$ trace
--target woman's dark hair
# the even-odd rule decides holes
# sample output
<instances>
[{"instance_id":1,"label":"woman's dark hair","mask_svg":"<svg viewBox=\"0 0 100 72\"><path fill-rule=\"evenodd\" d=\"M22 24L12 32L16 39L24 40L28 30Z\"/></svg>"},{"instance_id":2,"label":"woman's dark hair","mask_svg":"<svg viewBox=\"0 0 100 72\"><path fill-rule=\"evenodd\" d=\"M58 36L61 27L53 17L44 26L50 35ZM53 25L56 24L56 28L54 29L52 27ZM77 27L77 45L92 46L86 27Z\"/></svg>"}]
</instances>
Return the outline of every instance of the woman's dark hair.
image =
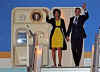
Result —
<instances>
[{"instance_id":1,"label":"woman's dark hair","mask_svg":"<svg viewBox=\"0 0 100 72\"><path fill-rule=\"evenodd\" d=\"M61 12L60 9L54 9L53 11L53 15L55 18L55 12L57 11L59 14L59 18L61 16Z\"/></svg>"}]
</instances>

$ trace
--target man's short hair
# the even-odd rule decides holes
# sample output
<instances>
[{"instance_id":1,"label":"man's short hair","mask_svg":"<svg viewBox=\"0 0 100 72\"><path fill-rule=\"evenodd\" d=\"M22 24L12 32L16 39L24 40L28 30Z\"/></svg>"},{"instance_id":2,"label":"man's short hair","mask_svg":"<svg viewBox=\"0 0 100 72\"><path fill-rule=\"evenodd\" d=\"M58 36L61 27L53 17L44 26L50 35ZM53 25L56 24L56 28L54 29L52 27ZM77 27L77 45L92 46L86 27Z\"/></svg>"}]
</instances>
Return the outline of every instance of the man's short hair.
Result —
<instances>
[{"instance_id":1,"label":"man's short hair","mask_svg":"<svg viewBox=\"0 0 100 72\"><path fill-rule=\"evenodd\" d=\"M79 7L75 8L75 11L78 10L82 11L81 10L81 8L77 8Z\"/></svg>"}]
</instances>

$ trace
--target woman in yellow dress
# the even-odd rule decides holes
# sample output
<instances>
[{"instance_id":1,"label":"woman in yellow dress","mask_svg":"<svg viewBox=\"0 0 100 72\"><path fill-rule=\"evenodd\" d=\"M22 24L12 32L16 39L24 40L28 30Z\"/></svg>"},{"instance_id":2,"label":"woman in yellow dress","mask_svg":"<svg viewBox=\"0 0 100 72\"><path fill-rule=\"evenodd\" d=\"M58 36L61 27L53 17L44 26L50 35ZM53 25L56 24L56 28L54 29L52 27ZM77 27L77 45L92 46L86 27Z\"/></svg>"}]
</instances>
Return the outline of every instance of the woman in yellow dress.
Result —
<instances>
[{"instance_id":1,"label":"woman in yellow dress","mask_svg":"<svg viewBox=\"0 0 100 72\"><path fill-rule=\"evenodd\" d=\"M62 50L66 50L67 48L65 40L66 36L66 30L64 20L60 17L61 13L62 12L58 9L54 9L53 12L54 18L49 19L48 12L47 10L43 10L46 12L46 21L51 24L52 24L53 27L51 31L50 38L50 49L52 49L52 56L54 64L54 67L56 67L56 58L55 54L56 48L58 51L58 56L59 62L58 66L61 66L62 54Z\"/></svg>"}]
</instances>

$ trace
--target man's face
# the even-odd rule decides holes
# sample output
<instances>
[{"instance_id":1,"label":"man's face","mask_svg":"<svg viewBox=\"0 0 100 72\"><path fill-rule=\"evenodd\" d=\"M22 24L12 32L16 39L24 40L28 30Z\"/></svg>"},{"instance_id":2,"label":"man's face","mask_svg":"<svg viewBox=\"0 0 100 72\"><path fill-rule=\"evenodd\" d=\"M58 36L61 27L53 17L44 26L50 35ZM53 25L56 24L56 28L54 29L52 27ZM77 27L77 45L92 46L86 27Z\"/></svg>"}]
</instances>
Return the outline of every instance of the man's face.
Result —
<instances>
[{"instance_id":1,"label":"man's face","mask_svg":"<svg viewBox=\"0 0 100 72\"><path fill-rule=\"evenodd\" d=\"M78 16L80 15L81 11L80 9L75 9L75 15Z\"/></svg>"}]
</instances>

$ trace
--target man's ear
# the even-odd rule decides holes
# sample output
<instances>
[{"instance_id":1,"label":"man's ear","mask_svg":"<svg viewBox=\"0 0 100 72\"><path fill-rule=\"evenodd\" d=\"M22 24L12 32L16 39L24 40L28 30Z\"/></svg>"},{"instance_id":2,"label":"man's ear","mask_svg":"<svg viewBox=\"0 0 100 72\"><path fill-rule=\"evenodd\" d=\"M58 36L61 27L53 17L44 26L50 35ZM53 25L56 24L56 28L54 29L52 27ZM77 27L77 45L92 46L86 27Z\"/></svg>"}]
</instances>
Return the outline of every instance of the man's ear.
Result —
<instances>
[{"instance_id":1,"label":"man's ear","mask_svg":"<svg viewBox=\"0 0 100 72\"><path fill-rule=\"evenodd\" d=\"M81 14L81 11L80 12Z\"/></svg>"}]
</instances>

